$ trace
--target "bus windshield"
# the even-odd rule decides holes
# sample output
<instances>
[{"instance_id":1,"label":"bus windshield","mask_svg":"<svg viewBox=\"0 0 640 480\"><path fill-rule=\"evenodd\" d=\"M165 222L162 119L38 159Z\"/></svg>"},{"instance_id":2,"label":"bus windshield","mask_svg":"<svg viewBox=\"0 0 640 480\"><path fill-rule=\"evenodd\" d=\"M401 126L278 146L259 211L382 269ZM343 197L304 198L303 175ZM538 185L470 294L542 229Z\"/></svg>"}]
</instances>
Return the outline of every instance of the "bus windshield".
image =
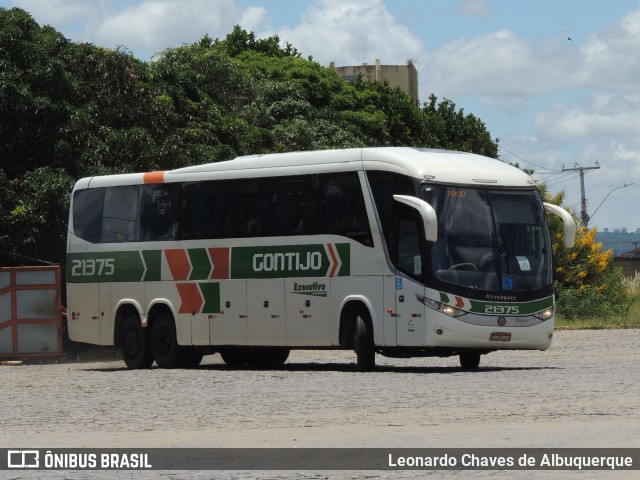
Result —
<instances>
[{"instance_id":1,"label":"bus windshield","mask_svg":"<svg viewBox=\"0 0 640 480\"><path fill-rule=\"evenodd\" d=\"M438 216L438 239L433 245L431 251L431 280L436 288L447 289L472 296L476 293L499 292L504 296L545 288L552 284L552 257L542 201L536 190L496 190L434 185L423 185L421 189L423 198L432 205Z\"/></svg>"}]
</instances>

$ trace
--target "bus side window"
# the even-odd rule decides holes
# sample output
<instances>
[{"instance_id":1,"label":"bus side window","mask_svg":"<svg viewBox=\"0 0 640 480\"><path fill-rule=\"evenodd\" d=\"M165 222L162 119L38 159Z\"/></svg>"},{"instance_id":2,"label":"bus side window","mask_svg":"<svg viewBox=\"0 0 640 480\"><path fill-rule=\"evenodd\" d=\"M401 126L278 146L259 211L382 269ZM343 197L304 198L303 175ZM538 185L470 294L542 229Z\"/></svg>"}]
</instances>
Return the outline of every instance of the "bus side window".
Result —
<instances>
[{"instance_id":1,"label":"bus side window","mask_svg":"<svg viewBox=\"0 0 640 480\"><path fill-rule=\"evenodd\" d=\"M269 229L269 235L304 235L313 233L313 222L315 206L315 198L317 186L317 174L295 177L281 177L273 181L274 188L271 197L271 211Z\"/></svg>"},{"instance_id":2,"label":"bus side window","mask_svg":"<svg viewBox=\"0 0 640 480\"><path fill-rule=\"evenodd\" d=\"M179 238L183 240L195 239L220 238L223 231L225 206L224 199L224 182L194 182L183 184L180 214Z\"/></svg>"},{"instance_id":3,"label":"bus side window","mask_svg":"<svg viewBox=\"0 0 640 480\"><path fill-rule=\"evenodd\" d=\"M172 240L176 238L178 202L178 185L170 184L144 185L140 187L140 211L139 215L140 223L140 241L149 241Z\"/></svg>"},{"instance_id":4,"label":"bus side window","mask_svg":"<svg viewBox=\"0 0 640 480\"><path fill-rule=\"evenodd\" d=\"M113 243L132 242L137 240L137 227L138 197L139 185L111 187L106 188L102 222L101 243Z\"/></svg>"},{"instance_id":5,"label":"bus side window","mask_svg":"<svg viewBox=\"0 0 640 480\"><path fill-rule=\"evenodd\" d=\"M242 238L266 235L269 222L269 207L271 195L271 179L240 179L226 182L226 195L225 200L228 206L225 212L225 217L222 238Z\"/></svg>"},{"instance_id":6,"label":"bus side window","mask_svg":"<svg viewBox=\"0 0 640 480\"><path fill-rule=\"evenodd\" d=\"M368 246L373 246L372 237L360 181L356 173L326 175L323 179L319 204L319 233L342 235Z\"/></svg>"},{"instance_id":7,"label":"bus side window","mask_svg":"<svg viewBox=\"0 0 640 480\"><path fill-rule=\"evenodd\" d=\"M105 188L88 189L79 190L74 193L73 202L73 224L74 234L78 237L92 243L99 243L101 238Z\"/></svg>"}]
</instances>

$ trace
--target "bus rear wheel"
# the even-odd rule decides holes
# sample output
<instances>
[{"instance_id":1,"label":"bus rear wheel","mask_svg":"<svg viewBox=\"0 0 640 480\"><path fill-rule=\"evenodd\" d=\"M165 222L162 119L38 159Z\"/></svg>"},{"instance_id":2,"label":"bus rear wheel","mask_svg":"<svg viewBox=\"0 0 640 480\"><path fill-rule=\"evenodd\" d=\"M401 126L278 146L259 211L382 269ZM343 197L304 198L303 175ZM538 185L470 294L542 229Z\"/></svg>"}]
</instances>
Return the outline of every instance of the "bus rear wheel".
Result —
<instances>
[{"instance_id":1,"label":"bus rear wheel","mask_svg":"<svg viewBox=\"0 0 640 480\"><path fill-rule=\"evenodd\" d=\"M375 349L372 323L368 313L358 312L356 319L356 329L354 337L354 349L356 354L358 370L362 372L369 372L374 370L375 366Z\"/></svg>"},{"instance_id":2,"label":"bus rear wheel","mask_svg":"<svg viewBox=\"0 0 640 480\"><path fill-rule=\"evenodd\" d=\"M154 318L151 328L151 349L155 360L158 366L162 368L174 368L179 367L186 354L183 348L179 346L177 340L175 323L171 315L162 312Z\"/></svg>"},{"instance_id":3,"label":"bus rear wheel","mask_svg":"<svg viewBox=\"0 0 640 480\"><path fill-rule=\"evenodd\" d=\"M139 318L134 315L128 315L123 322L121 340L123 360L129 369L145 369L150 367L153 362L153 358L150 346L149 337L147 330L142 328Z\"/></svg>"}]
</instances>

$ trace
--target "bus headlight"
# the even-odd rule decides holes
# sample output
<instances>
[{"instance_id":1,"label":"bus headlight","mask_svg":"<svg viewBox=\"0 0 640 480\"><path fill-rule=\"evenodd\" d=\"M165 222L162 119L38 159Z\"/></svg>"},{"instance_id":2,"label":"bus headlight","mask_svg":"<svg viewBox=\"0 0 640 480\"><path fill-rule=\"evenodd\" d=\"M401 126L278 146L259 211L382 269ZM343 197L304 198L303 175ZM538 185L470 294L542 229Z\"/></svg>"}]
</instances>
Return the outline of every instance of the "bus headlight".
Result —
<instances>
[{"instance_id":1,"label":"bus headlight","mask_svg":"<svg viewBox=\"0 0 640 480\"><path fill-rule=\"evenodd\" d=\"M533 316L539 319L544 321L549 319L554 315L555 307L552 306L542 311L535 314L533 314Z\"/></svg>"},{"instance_id":2,"label":"bus headlight","mask_svg":"<svg viewBox=\"0 0 640 480\"><path fill-rule=\"evenodd\" d=\"M467 313L449 305L446 305L421 295L416 294L417 299L422 303L428 307L434 310L445 314L452 317L458 317Z\"/></svg>"}]
</instances>

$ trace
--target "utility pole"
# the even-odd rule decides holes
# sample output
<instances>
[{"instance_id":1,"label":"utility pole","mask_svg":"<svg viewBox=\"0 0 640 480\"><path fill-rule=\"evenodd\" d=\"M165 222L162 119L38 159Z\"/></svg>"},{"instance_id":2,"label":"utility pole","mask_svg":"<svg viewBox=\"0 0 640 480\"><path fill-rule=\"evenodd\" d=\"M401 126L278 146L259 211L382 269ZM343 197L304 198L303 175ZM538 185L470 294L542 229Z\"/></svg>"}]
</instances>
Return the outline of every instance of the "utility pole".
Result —
<instances>
[{"instance_id":1,"label":"utility pole","mask_svg":"<svg viewBox=\"0 0 640 480\"><path fill-rule=\"evenodd\" d=\"M586 197L585 193L584 178L584 171L600 169L600 165L596 162L595 166L591 167L584 167L580 166L576 163L573 168L562 168L562 172L569 171L579 171L580 175L581 195L581 225L586 228L588 226L589 216L587 213Z\"/></svg>"}]
</instances>

